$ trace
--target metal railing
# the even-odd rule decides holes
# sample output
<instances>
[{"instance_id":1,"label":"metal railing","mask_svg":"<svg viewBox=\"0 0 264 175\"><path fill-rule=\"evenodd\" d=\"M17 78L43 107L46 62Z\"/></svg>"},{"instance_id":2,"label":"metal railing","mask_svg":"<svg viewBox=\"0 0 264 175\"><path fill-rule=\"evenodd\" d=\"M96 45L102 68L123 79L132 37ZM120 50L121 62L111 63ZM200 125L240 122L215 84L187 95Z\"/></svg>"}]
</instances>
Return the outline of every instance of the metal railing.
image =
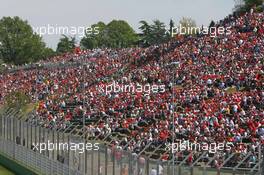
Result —
<instances>
[{"instance_id":1,"label":"metal railing","mask_svg":"<svg viewBox=\"0 0 264 175\"><path fill-rule=\"evenodd\" d=\"M7 109L0 116L0 153L9 158L34 171L39 174L88 175L172 175L172 171L177 175L214 175L212 174L231 175L241 174L250 175L261 175L263 164L263 149L256 152L260 155L254 163L249 160L252 153L250 151L246 154L242 153L231 154L224 158L221 166L217 168L213 168L210 164L215 160L216 154L209 155L205 152L197 153L193 162L189 163L187 161L189 155L187 154L181 158L177 157L176 158L174 167L171 160L165 161L159 158L157 159L150 158L158 151L164 149L160 146L151 150L149 145L138 154L127 151L118 147L110 147L105 139L97 140L99 139L89 140L87 134L75 134L68 132L68 128L60 130L44 128L31 122L27 122L20 119L18 111ZM92 145L96 144L98 141L99 149L78 149L77 151L73 149L55 149L55 147L60 148L60 144L66 144L70 145L73 143L78 144L82 143L85 145L89 144ZM44 143L47 145L53 142L54 149L45 149L41 152L35 148L37 143ZM232 161L235 156L240 156L237 162L232 165ZM111 142L118 137L111 137L108 142Z\"/></svg>"}]
</instances>

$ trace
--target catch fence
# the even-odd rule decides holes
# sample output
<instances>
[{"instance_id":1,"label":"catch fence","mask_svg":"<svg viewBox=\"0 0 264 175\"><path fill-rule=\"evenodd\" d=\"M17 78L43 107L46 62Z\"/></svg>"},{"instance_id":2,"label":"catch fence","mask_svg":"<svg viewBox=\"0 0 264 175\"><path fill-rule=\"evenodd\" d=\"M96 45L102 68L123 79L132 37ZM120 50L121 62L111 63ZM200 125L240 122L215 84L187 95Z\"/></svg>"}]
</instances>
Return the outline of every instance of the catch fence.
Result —
<instances>
[{"instance_id":1,"label":"catch fence","mask_svg":"<svg viewBox=\"0 0 264 175\"><path fill-rule=\"evenodd\" d=\"M180 159L170 160L166 161L159 159L152 159L150 155L155 153L153 151L148 154L145 150L138 154L133 153L124 150L117 147L113 148L109 147L106 142L107 139L91 139L85 134L73 134L71 126L62 130L42 127L33 121L23 121L16 110L8 109L3 112L0 116L0 153L10 159L15 161L39 174L62 175L174 175L229 175L237 175L241 174L248 175L263 175L263 151L260 145L258 150L255 154L257 159L253 163L250 159L253 153L241 154L242 155L233 154L226 156L221 167L214 168L210 165L216 155L209 155L205 152L197 155L192 163L187 163L188 155ZM240 156L240 160L231 166L229 162L235 156ZM155 151L159 150L156 147ZM148 149L146 145L146 150Z\"/></svg>"}]
</instances>

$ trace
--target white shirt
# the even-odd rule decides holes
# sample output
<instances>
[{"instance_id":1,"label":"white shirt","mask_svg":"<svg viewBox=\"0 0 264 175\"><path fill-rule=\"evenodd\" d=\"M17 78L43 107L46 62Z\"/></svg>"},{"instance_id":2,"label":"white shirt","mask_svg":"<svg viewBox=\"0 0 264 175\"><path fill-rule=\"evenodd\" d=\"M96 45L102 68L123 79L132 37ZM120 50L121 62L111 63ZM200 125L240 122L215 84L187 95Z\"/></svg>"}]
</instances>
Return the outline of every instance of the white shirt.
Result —
<instances>
[{"instance_id":1,"label":"white shirt","mask_svg":"<svg viewBox=\"0 0 264 175\"><path fill-rule=\"evenodd\" d=\"M153 169L152 169L150 173L150 175L157 175L157 170Z\"/></svg>"}]
</instances>

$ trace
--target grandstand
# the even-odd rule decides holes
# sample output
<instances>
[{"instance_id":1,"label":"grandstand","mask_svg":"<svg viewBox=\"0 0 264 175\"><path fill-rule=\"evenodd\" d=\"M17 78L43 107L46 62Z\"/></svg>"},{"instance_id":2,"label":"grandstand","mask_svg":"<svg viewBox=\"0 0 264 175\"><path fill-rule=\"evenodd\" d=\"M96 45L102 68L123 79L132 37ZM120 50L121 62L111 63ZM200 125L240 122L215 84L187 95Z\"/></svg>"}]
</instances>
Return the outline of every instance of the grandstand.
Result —
<instances>
[{"instance_id":1,"label":"grandstand","mask_svg":"<svg viewBox=\"0 0 264 175\"><path fill-rule=\"evenodd\" d=\"M35 162L34 166L29 168L41 174L89 174L96 175L120 174L127 169L127 174L149 174L154 171L160 175L185 174L199 175L204 173L209 175L219 173L228 175L235 174L260 174L263 166L264 118L264 12L249 12L242 15L231 15L218 22L215 26L231 26L231 35L224 34L213 37L201 34L179 37L166 43L145 48L105 49L84 50L78 53L70 53L33 64L7 69L0 76L0 104L4 104L5 97L11 92L22 91L31 98L36 108L24 118L19 112L13 109L5 109L2 113L0 119L0 145L4 147L3 153L12 158L13 150L18 154L15 158L23 164ZM50 140L57 144L64 142L85 142L100 143L100 150L78 154L67 151L48 151L39 155L36 150L32 150L32 144L38 142L46 142ZM185 142L213 144L231 143L232 147L227 150L226 146L215 152L188 149L172 152L168 145ZM116 92L112 89L108 92L101 90L111 86L114 81L121 86L128 85L135 88L139 85L166 86L163 93L159 87L155 93L128 91ZM24 159L22 155L30 155L29 159ZM41 163L34 160L41 156ZM49 168L51 164L57 165Z\"/></svg>"}]
</instances>

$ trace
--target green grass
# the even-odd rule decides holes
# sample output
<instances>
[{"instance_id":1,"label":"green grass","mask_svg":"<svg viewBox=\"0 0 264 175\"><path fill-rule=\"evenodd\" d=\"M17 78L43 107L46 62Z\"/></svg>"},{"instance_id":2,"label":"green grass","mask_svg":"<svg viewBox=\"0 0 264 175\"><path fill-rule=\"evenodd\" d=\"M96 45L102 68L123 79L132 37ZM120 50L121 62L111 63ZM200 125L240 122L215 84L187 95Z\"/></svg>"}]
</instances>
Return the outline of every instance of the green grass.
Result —
<instances>
[{"instance_id":1,"label":"green grass","mask_svg":"<svg viewBox=\"0 0 264 175\"><path fill-rule=\"evenodd\" d=\"M29 104L28 104L21 109L22 118L24 119L27 118L29 113L33 111L36 107L36 104L35 103L31 103Z\"/></svg>"},{"instance_id":2,"label":"green grass","mask_svg":"<svg viewBox=\"0 0 264 175\"><path fill-rule=\"evenodd\" d=\"M15 174L11 172L2 166L0 164L0 175L15 175Z\"/></svg>"}]
</instances>

